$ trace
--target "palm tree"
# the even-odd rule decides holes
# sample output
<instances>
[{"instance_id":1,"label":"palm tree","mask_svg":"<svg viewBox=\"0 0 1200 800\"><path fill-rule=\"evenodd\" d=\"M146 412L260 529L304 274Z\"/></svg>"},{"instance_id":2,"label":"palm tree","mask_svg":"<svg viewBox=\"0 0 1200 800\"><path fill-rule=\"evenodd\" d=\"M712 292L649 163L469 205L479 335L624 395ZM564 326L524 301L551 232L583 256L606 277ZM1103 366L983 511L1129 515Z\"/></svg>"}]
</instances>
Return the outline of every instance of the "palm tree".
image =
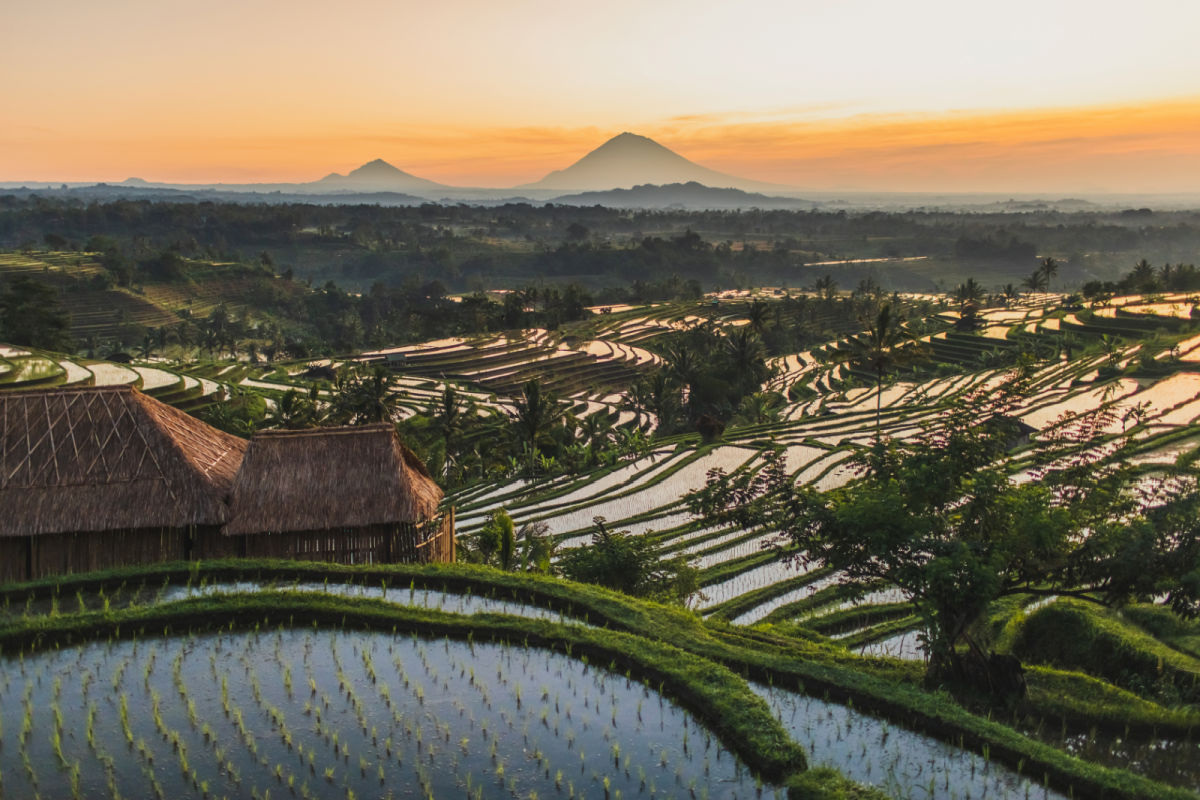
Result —
<instances>
[{"instance_id":1,"label":"palm tree","mask_svg":"<svg viewBox=\"0 0 1200 800\"><path fill-rule=\"evenodd\" d=\"M151 331L148 328L143 337L143 341L139 350L142 360L148 360L152 357L156 347L156 339Z\"/></svg>"},{"instance_id":2,"label":"palm tree","mask_svg":"<svg viewBox=\"0 0 1200 800\"><path fill-rule=\"evenodd\" d=\"M1022 287L1027 289L1031 292L1037 292L1046 288L1047 284L1047 280L1045 274L1040 267L1029 276L1022 281Z\"/></svg>"},{"instance_id":3,"label":"palm tree","mask_svg":"<svg viewBox=\"0 0 1200 800\"><path fill-rule=\"evenodd\" d=\"M189 322L185 320L178 323L175 327L174 333L179 345L186 355L193 343L193 325Z\"/></svg>"},{"instance_id":4,"label":"palm tree","mask_svg":"<svg viewBox=\"0 0 1200 800\"><path fill-rule=\"evenodd\" d=\"M398 396L391 391L392 373L385 367L377 366L372 369L369 375L360 378L357 382L357 416L359 420L367 423L390 422L394 419L398 408Z\"/></svg>"},{"instance_id":5,"label":"palm tree","mask_svg":"<svg viewBox=\"0 0 1200 800\"><path fill-rule=\"evenodd\" d=\"M533 476L537 453L537 441L560 417L558 402L551 393L543 391L537 378L530 380L524 385L521 396L513 401L514 410L510 415L519 439L528 446L529 474Z\"/></svg>"},{"instance_id":6,"label":"palm tree","mask_svg":"<svg viewBox=\"0 0 1200 800\"><path fill-rule=\"evenodd\" d=\"M1119 363L1122 352L1122 345L1121 341L1118 337L1108 334L1103 334L1100 341L1101 348L1107 357L1110 366L1114 367Z\"/></svg>"},{"instance_id":7,"label":"palm tree","mask_svg":"<svg viewBox=\"0 0 1200 800\"><path fill-rule=\"evenodd\" d=\"M734 383L739 393L743 396L757 390L767 376L758 367L765 362L766 351L759 337L747 327L735 330L723 343L732 368Z\"/></svg>"},{"instance_id":8,"label":"palm tree","mask_svg":"<svg viewBox=\"0 0 1200 800\"><path fill-rule=\"evenodd\" d=\"M599 462L599 454L611 443L612 431L611 423L607 411L597 411L583 418L580 422L580 434L588 449L590 465L594 465Z\"/></svg>"},{"instance_id":9,"label":"palm tree","mask_svg":"<svg viewBox=\"0 0 1200 800\"><path fill-rule=\"evenodd\" d=\"M760 336L765 332L769 309L766 303L759 299L756 299L752 301L747 310L748 327Z\"/></svg>"},{"instance_id":10,"label":"palm tree","mask_svg":"<svg viewBox=\"0 0 1200 800\"><path fill-rule=\"evenodd\" d=\"M738 411L738 415L745 424L761 424L778 421L782 407L782 397L776 392L757 392L744 397Z\"/></svg>"},{"instance_id":11,"label":"palm tree","mask_svg":"<svg viewBox=\"0 0 1200 800\"><path fill-rule=\"evenodd\" d=\"M955 298L961 305L965 306L969 304L978 304L984 297L986 293L982 285L972 277L969 277L965 283L959 285L955 291Z\"/></svg>"},{"instance_id":12,"label":"palm tree","mask_svg":"<svg viewBox=\"0 0 1200 800\"><path fill-rule=\"evenodd\" d=\"M837 284L831 275L827 274L816 280L814 284L814 290L823 295L826 300L831 300L836 294Z\"/></svg>"},{"instance_id":13,"label":"palm tree","mask_svg":"<svg viewBox=\"0 0 1200 800\"><path fill-rule=\"evenodd\" d=\"M463 413L458 401L457 391L452 384L446 383L441 399L430 410L430 415L441 436L443 444L443 451L444 477L449 475L452 463L456 460L453 455L452 447L454 438L460 431L463 421Z\"/></svg>"},{"instance_id":14,"label":"palm tree","mask_svg":"<svg viewBox=\"0 0 1200 800\"><path fill-rule=\"evenodd\" d=\"M1144 258L1138 262L1134 266L1131 276L1136 287L1139 291L1146 292L1154 291L1157 287L1157 278L1155 268Z\"/></svg>"},{"instance_id":15,"label":"palm tree","mask_svg":"<svg viewBox=\"0 0 1200 800\"><path fill-rule=\"evenodd\" d=\"M1072 361L1075 348L1079 346L1079 339L1070 331L1061 331L1058 337L1058 347L1061 354L1064 355L1067 362Z\"/></svg>"},{"instance_id":16,"label":"palm tree","mask_svg":"<svg viewBox=\"0 0 1200 800\"><path fill-rule=\"evenodd\" d=\"M386 367L376 366L366 375L359 371L339 370L333 382L333 406L329 416L343 424L362 424L394 421L399 406L398 397L391 389L392 374Z\"/></svg>"},{"instance_id":17,"label":"palm tree","mask_svg":"<svg viewBox=\"0 0 1200 800\"><path fill-rule=\"evenodd\" d=\"M1048 288L1052 279L1057 273L1059 264L1053 257L1047 257L1042 260L1039 268L1045 279L1045 284Z\"/></svg>"},{"instance_id":18,"label":"palm tree","mask_svg":"<svg viewBox=\"0 0 1200 800\"><path fill-rule=\"evenodd\" d=\"M924 351L920 343L915 340L903 324L903 319L892 315L890 304L884 304L864 334L849 340L849 350L846 360L857 367L870 370L875 373L877 384L876 435L879 435L881 412L882 381L885 374L923 355Z\"/></svg>"},{"instance_id":19,"label":"palm tree","mask_svg":"<svg viewBox=\"0 0 1200 800\"><path fill-rule=\"evenodd\" d=\"M670 375L676 379L681 385L687 386L693 382L699 370L699 365L696 351L681 341L665 348L665 355Z\"/></svg>"},{"instance_id":20,"label":"palm tree","mask_svg":"<svg viewBox=\"0 0 1200 800\"><path fill-rule=\"evenodd\" d=\"M279 399L273 412L267 417L266 422L269 426L285 429L300 429L314 427L317 422L317 412L314 401L293 388L287 392Z\"/></svg>"}]
</instances>

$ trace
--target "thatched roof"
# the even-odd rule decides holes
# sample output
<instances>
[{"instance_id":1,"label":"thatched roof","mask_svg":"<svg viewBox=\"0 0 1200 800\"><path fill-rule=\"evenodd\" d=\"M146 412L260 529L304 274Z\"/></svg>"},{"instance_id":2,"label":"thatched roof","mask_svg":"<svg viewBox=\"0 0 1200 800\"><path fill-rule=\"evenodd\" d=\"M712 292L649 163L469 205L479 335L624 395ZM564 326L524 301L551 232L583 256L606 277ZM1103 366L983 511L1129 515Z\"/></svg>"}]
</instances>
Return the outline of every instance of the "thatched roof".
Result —
<instances>
[{"instance_id":1,"label":"thatched roof","mask_svg":"<svg viewBox=\"0 0 1200 800\"><path fill-rule=\"evenodd\" d=\"M418 458L400 442L393 426L385 423L370 426L263 432L252 438L234 482L231 519L224 529L227 535L333 530L399 522L420 522L434 517L443 495Z\"/></svg>"},{"instance_id":2,"label":"thatched roof","mask_svg":"<svg viewBox=\"0 0 1200 800\"><path fill-rule=\"evenodd\" d=\"M192 525L220 525L228 519L227 496L248 443L220 431L127 385L0 393L0 536L147 528L177 528Z\"/></svg>"}]
</instances>

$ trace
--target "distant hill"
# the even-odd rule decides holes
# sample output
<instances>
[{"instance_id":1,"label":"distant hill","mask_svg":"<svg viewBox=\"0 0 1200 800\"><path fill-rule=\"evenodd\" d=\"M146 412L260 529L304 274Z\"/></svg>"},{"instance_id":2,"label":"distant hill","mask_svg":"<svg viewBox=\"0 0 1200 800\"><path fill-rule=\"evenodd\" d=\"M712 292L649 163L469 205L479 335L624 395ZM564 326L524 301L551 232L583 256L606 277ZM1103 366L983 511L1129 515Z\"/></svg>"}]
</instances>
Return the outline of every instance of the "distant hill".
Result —
<instances>
[{"instance_id":1,"label":"distant hill","mask_svg":"<svg viewBox=\"0 0 1200 800\"><path fill-rule=\"evenodd\" d=\"M67 189L15 189L6 191L17 197L36 195L49 197L64 196L80 199L104 201L113 200L147 200L155 202L220 202L244 204L284 204L297 203L327 205L351 205L410 206L430 202L424 197L400 192L345 189L328 189L320 192L303 190L294 185L287 185L286 189L272 188L268 185L245 185L234 188L216 188L182 185L178 187L150 184L133 179L117 184L97 184Z\"/></svg>"},{"instance_id":2,"label":"distant hill","mask_svg":"<svg viewBox=\"0 0 1200 800\"><path fill-rule=\"evenodd\" d=\"M699 165L646 137L626 132L614 137L565 169L553 171L540 181L515 188L522 189L550 189L568 191L604 191L621 188L626 189L645 184L657 185L699 183L709 187L736 188L749 191L781 191L788 187L748 180L718 172Z\"/></svg>"},{"instance_id":3,"label":"distant hill","mask_svg":"<svg viewBox=\"0 0 1200 800\"><path fill-rule=\"evenodd\" d=\"M328 191L383 192L401 192L443 190L450 188L442 184L416 176L401 170L381 159L375 159L344 175L333 173L318 181L302 185L305 189L324 192Z\"/></svg>"},{"instance_id":4,"label":"distant hill","mask_svg":"<svg viewBox=\"0 0 1200 800\"><path fill-rule=\"evenodd\" d=\"M742 208L783 209L811 208L816 204L808 200L778 197L731 188L713 188L694 181L664 185L639 185L629 189L587 192L554 198L552 202L563 205L582 206L599 205L614 208L713 210Z\"/></svg>"}]
</instances>

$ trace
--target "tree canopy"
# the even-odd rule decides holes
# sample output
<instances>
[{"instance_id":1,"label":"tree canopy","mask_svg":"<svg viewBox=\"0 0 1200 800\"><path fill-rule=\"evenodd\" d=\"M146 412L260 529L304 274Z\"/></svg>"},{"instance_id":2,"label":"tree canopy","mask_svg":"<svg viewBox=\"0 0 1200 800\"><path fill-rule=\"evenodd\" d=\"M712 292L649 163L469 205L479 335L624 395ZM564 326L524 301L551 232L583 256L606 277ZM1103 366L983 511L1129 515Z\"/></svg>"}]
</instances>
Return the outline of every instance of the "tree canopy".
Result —
<instances>
[{"instance_id":1,"label":"tree canopy","mask_svg":"<svg viewBox=\"0 0 1200 800\"><path fill-rule=\"evenodd\" d=\"M17 276L0 290L0 340L11 344L36 347L57 351L68 351L72 349L69 314L59 301L58 293L53 287L24 276Z\"/></svg>"},{"instance_id":2,"label":"tree canopy","mask_svg":"<svg viewBox=\"0 0 1200 800\"><path fill-rule=\"evenodd\" d=\"M688 562L685 556L663 559L656 544L648 537L631 535L626 531L609 531L604 517L595 517L594 522L595 530L590 544L568 550L561 556L558 566L564 576L573 580L605 586L631 595L653 599L664 602L683 602L698 590L698 570Z\"/></svg>"},{"instance_id":3,"label":"tree canopy","mask_svg":"<svg viewBox=\"0 0 1200 800\"><path fill-rule=\"evenodd\" d=\"M1125 440L1104 435L1114 421L1106 411L1063 420L1014 456L1026 433L1015 417L1026 389L1024 378L1014 377L1007 385L975 393L952 404L939 419L911 442L880 439L852 459L861 477L845 486L825 493L794 483L784 470L782 453L776 452L760 472L731 478L716 470L705 487L688 497L692 513L776 531L800 552L798 558L837 570L843 582L861 589L881 582L901 588L924 623L930 682L968 685L1002 695L1003 677L997 674L983 622L992 603L1005 595L1069 595L1097 603L1111 604L1163 595L1178 612L1193 616L1200 610L1200 528L1195 512L1200 503L1193 484L1161 506L1160 482L1139 480L1127 457Z\"/></svg>"}]
</instances>

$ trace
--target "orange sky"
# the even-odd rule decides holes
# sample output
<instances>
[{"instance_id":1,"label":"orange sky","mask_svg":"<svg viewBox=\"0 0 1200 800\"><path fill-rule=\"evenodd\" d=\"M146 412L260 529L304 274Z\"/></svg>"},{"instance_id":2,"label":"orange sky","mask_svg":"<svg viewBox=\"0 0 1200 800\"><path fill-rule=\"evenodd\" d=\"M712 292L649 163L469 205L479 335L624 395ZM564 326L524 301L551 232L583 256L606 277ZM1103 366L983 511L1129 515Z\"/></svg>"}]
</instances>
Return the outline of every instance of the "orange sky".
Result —
<instances>
[{"instance_id":1,"label":"orange sky","mask_svg":"<svg viewBox=\"0 0 1200 800\"><path fill-rule=\"evenodd\" d=\"M411 2L407 0L350 0L337 6L308 0L220 0L188 5L160 0L42 0L6 8L0 32L0 180L117 181L130 176L177 182L307 181L380 157L414 174L454 185L505 186L537 180L624 130L648 135L703 165L748 178L812 189L1038 192L1200 192L1200 51L1191 40L1200 25L1200 2L1144 0L1135 14L1082 0L1010 0L1002 7L943 0L841 0L748 0L738 3L674 0L588 4L542 0Z\"/></svg>"}]
</instances>

